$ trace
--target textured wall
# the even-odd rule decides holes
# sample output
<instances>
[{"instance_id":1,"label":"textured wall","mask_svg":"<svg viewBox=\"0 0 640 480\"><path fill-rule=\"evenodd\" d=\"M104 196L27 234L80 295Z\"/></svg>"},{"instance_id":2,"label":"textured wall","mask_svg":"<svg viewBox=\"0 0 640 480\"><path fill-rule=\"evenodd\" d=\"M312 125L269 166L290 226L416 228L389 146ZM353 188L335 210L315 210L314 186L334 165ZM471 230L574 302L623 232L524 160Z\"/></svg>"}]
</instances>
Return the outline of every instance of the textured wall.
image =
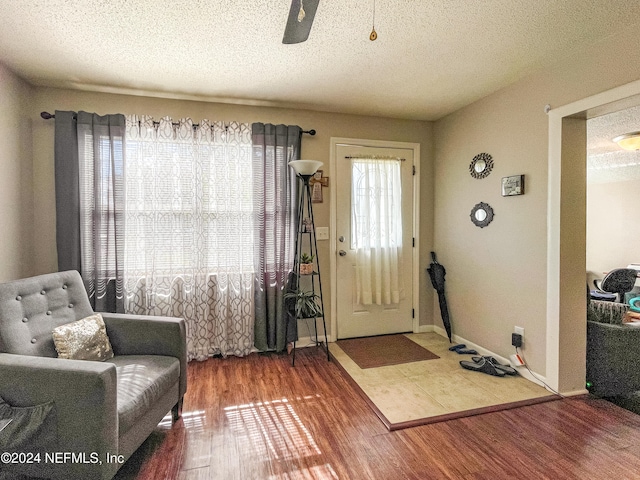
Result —
<instances>
[{"instance_id":1,"label":"textured wall","mask_svg":"<svg viewBox=\"0 0 640 480\"><path fill-rule=\"evenodd\" d=\"M602 278L603 273L614 268L626 267L630 263L640 264L640 248L638 241L640 234L639 208L640 204L640 181L635 180L621 182L590 184L587 191L587 269L589 280L596 278ZM640 126L640 117L638 121Z\"/></svg>"},{"instance_id":2,"label":"textured wall","mask_svg":"<svg viewBox=\"0 0 640 480\"><path fill-rule=\"evenodd\" d=\"M0 186L0 282L30 275L32 271L32 230L33 210L31 178L31 121L29 117L28 106L31 96L31 88L24 82L0 64L0 103L2 107L0 115Z\"/></svg>"},{"instance_id":3,"label":"textured wall","mask_svg":"<svg viewBox=\"0 0 640 480\"><path fill-rule=\"evenodd\" d=\"M586 46L583 52L499 91L440 120L434 125L435 159L435 247L448 271L448 290L454 332L501 355L514 353L509 339L514 325L525 327L525 354L533 369L544 374L546 367L546 311L548 118L543 109L546 104L558 107L635 80L640 79L640 53L627 47L637 43L638 28L632 28L597 44ZM477 180L470 177L468 168L473 156L481 152L488 152L494 157L495 168L487 179ZM469 211L480 200L489 203L495 210L495 221L485 229L476 228L469 220ZM525 173L526 195L504 199L500 193L500 177ZM563 171L563 180L584 182L584 166L573 166ZM568 198L567 212L584 217L584 199L577 198L575 204ZM574 228L570 221L562 227L584 237L579 220ZM629 57L623 62L619 61L619 51L627 51Z\"/></svg>"}]
</instances>

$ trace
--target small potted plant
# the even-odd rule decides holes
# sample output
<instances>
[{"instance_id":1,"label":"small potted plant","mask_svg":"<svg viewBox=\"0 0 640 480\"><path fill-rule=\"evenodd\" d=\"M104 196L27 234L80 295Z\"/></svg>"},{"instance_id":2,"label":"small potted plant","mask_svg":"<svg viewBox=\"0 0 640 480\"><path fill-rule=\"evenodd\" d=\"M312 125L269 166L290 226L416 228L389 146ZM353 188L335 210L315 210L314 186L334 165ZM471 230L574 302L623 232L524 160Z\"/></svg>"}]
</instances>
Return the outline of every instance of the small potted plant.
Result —
<instances>
[{"instance_id":1,"label":"small potted plant","mask_svg":"<svg viewBox=\"0 0 640 480\"><path fill-rule=\"evenodd\" d=\"M297 318L314 318L322 316L322 309L318 304L319 296L315 292L309 291L303 291L302 290L295 292L287 292L284 296L285 300L291 299L295 301L295 313Z\"/></svg>"},{"instance_id":2,"label":"small potted plant","mask_svg":"<svg viewBox=\"0 0 640 480\"><path fill-rule=\"evenodd\" d=\"M313 273L313 269L314 267L313 262L314 256L306 253L302 253L300 257L300 275L308 275Z\"/></svg>"}]
</instances>

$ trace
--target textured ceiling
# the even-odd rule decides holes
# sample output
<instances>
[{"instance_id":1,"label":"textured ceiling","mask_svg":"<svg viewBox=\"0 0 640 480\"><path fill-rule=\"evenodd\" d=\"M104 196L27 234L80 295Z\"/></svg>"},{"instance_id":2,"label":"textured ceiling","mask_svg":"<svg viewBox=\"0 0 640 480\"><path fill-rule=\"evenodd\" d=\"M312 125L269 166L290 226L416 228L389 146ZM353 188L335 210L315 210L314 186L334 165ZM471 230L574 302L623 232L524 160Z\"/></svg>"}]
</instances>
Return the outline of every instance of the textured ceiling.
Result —
<instances>
[{"instance_id":1,"label":"textured ceiling","mask_svg":"<svg viewBox=\"0 0 640 480\"><path fill-rule=\"evenodd\" d=\"M427 120L437 119L577 50L637 23L640 16L639 0L376 0L375 26L379 40L371 42L373 0L321 0L308 42L285 46L281 42L291 0L198 0L167 2L156 0L0 0L0 62L33 84L78 89L288 107Z\"/></svg>"},{"instance_id":2,"label":"textured ceiling","mask_svg":"<svg viewBox=\"0 0 640 480\"><path fill-rule=\"evenodd\" d=\"M617 136L627 133L640 131L640 105L628 108L587 120L587 179L589 184L602 183L608 183L640 179L640 151L630 151L622 149L611 139Z\"/></svg>"}]
</instances>

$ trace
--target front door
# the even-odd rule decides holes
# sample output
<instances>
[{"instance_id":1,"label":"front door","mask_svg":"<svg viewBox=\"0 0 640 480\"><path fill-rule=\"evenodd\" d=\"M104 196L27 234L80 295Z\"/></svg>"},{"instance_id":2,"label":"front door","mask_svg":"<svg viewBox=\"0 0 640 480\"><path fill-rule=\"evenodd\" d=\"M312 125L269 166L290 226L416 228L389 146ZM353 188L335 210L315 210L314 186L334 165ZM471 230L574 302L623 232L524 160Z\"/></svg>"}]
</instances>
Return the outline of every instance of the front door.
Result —
<instances>
[{"instance_id":1,"label":"front door","mask_svg":"<svg viewBox=\"0 0 640 480\"><path fill-rule=\"evenodd\" d=\"M413 330L413 302L412 293L413 257L413 150L406 148L365 147L339 144L336 148L336 224L337 250L336 254L337 310L337 339L408 332ZM381 274L374 268L362 269L363 257L362 250L358 251L358 239L367 234L358 219L370 214L372 218L377 214L370 211L370 204L377 202L371 195L380 195L380 191L386 192L385 186L367 189L362 187L369 182L362 179L368 166L367 162L373 159L380 165L380 161L388 162L389 175L381 175L386 178L383 182L393 182L401 184L392 186L400 192L399 216L402 221L397 221L397 216L393 215L390 229L396 228L394 259L396 263L398 283L397 288L391 288L398 294L389 303L387 295L369 297L362 294L361 282L364 271L367 278ZM362 276L358 280L356 269ZM377 218L370 223L377 223Z\"/></svg>"}]
</instances>

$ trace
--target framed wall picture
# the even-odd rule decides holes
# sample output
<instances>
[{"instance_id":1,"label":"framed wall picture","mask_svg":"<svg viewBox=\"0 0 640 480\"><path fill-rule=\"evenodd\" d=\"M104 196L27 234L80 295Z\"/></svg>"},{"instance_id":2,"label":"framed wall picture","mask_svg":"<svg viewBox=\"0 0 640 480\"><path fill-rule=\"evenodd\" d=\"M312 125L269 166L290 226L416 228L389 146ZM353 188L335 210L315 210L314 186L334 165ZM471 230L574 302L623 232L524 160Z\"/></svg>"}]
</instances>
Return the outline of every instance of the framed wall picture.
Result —
<instances>
[{"instance_id":1,"label":"framed wall picture","mask_svg":"<svg viewBox=\"0 0 640 480\"><path fill-rule=\"evenodd\" d=\"M524 175L514 175L516 176L502 177L502 196L510 196L523 195L525 191L525 181Z\"/></svg>"},{"instance_id":2,"label":"framed wall picture","mask_svg":"<svg viewBox=\"0 0 640 480\"><path fill-rule=\"evenodd\" d=\"M329 177L323 177L323 170L317 170L314 174L310 180L311 189L311 193L312 203L323 203L323 194L322 187L328 187L329 183Z\"/></svg>"}]
</instances>

